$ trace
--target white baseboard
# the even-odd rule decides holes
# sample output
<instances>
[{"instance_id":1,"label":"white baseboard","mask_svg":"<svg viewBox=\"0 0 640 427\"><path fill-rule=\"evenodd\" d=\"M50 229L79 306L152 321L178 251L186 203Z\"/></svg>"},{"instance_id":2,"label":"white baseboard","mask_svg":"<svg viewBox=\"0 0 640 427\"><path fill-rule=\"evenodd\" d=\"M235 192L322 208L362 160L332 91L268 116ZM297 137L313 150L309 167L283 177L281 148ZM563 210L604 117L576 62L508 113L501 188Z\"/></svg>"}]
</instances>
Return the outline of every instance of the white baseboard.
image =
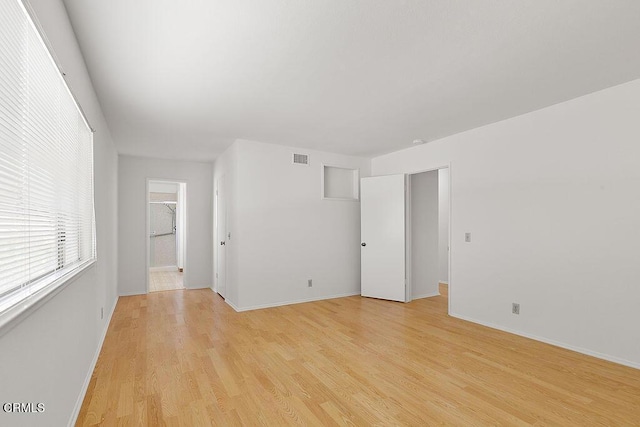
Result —
<instances>
[{"instance_id":1,"label":"white baseboard","mask_svg":"<svg viewBox=\"0 0 640 427\"><path fill-rule=\"evenodd\" d=\"M150 267L149 270L151 272L170 271L178 271L178 267L174 265L175 266L166 266Z\"/></svg>"},{"instance_id":2,"label":"white baseboard","mask_svg":"<svg viewBox=\"0 0 640 427\"><path fill-rule=\"evenodd\" d=\"M440 284L448 285L448 281L441 281L443 280L439 281L439 285Z\"/></svg>"},{"instance_id":3,"label":"white baseboard","mask_svg":"<svg viewBox=\"0 0 640 427\"><path fill-rule=\"evenodd\" d=\"M203 285L205 286L189 287L185 287L182 289L187 290L193 290L208 289L212 289L211 285Z\"/></svg>"},{"instance_id":4,"label":"white baseboard","mask_svg":"<svg viewBox=\"0 0 640 427\"><path fill-rule=\"evenodd\" d=\"M420 295L418 295L412 296L412 300L433 297L442 295L437 291L435 291L437 292Z\"/></svg>"},{"instance_id":5,"label":"white baseboard","mask_svg":"<svg viewBox=\"0 0 640 427\"><path fill-rule=\"evenodd\" d=\"M120 293L117 295L123 297L127 296L146 295L150 294L149 293L148 290L147 290L143 292L138 291L134 291L128 292ZM174 289L177 290L188 290L207 289L211 289L211 286L210 286L204 285L206 286L192 288L194 287L186 287L178 289Z\"/></svg>"},{"instance_id":6,"label":"white baseboard","mask_svg":"<svg viewBox=\"0 0 640 427\"><path fill-rule=\"evenodd\" d=\"M449 315L456 318L474 323L494 329L531 339L586 355L640 370L640 363L638 363L610 355L575 346L561 342L516 330L488 322L481 321L465 316L450 312Z\"/></svg>"},{"instance_id":7,"label":"white baseboard","mask_svg":"<svg viewBox=\"0 0 640 427\"><path fill-rule=\"evenodd\" d=\"M121 297L132 296L141 295L145 295L149 292L144 292L132 291L134 292L119 293L118 296Z\"/></svg>"},{"instance_id":8,"label":"white baseboard","mask_svg":"<svg viewBox=\"0 0 640 427\"><path fill-rule=\"evenodd\" d=\"M234 304L229 300L227 299L225 299L225 302L237 312L238 312L242 311Z\"/></svg>"},{"instance_id":9,"label":"white baseboard","mask_svg":"<svg viewBox=\"0 0 640 427\"><path fill-rule=\"evenodd\" d=\"M360 292L349 292L347 293L335 294L327 296L285 301L276 303L263 304L246 307L237 307L231 303L226 300L228 304L238 312L277 307L294 304L304 303L324 300L331 299L339 298L351 296L360 295Z\"/></svg>"},{"instance_id":10,"label":"white baseboard","mask_svg":"<svg viewBox=\"0 0 640 427\"><path fill-rule=\"evenodd\" d=\"M89 385L102 348L111 320L118 302L119 297L118 295L105 323L105 326L100 339L93 359L79 395L74 408L68 426L75 426L85 396Z\"/></svg>"}]
</instances>

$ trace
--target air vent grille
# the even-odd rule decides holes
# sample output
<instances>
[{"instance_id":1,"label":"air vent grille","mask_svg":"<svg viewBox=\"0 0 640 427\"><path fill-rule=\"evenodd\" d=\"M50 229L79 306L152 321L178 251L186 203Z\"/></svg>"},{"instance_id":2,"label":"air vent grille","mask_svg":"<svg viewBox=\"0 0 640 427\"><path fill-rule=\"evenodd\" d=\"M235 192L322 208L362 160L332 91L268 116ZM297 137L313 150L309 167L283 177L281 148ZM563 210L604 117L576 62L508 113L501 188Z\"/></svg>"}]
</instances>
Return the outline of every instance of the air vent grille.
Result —
<instances>
[{"instance_id":1,"label":"air vent grille","mask_svg":"<svg viewBox=\"0 0 640 427\"><path fill-rule=\"evenodd\" d=\"M302 154L294 153L293 156L293 164L304 165L309 165L309 156L306 154Z\"/></svg>"}]
</instances>

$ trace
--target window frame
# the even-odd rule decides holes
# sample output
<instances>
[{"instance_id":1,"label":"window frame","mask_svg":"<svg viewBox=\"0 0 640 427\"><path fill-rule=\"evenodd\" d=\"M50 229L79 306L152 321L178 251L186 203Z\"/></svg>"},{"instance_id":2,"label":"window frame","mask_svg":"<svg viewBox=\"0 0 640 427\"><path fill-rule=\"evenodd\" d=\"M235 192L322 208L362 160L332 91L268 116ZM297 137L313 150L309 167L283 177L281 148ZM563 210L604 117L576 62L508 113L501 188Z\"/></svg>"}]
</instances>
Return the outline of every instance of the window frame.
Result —
<instances>
[{"instance_id":1,"label":"window frame","mask_svg":"<svg viewBox=\"0 0 640 427\"><path fill-rule=\"evenodd\" d=\"M32 278L20 286L6 292L6 300L10 305L0 313L0 337L10 330L25 318L30 315L71 284L97 262L97 230L95 210L95 164L94 139L95 131L91 126L83 109L72 91L51 45L30 4L25 0L15 0L23 11L30 27L50 58L51 62L59 76L64 88L71 99L91 135L89 143L91 147L89 161L90 169L89 173L91 185L90 199L91 203L90 217L91 229L91 256L82 262L81 258L64 261L64 254L66 245L71 244L81 245L83 241L79 238L77 242L70 242L66 239L58 239L56 244L58 255L56 267L36 278ZM59 224L55 227L56 234L66 234L66 227Z\"/></svg>"}]
</instances>

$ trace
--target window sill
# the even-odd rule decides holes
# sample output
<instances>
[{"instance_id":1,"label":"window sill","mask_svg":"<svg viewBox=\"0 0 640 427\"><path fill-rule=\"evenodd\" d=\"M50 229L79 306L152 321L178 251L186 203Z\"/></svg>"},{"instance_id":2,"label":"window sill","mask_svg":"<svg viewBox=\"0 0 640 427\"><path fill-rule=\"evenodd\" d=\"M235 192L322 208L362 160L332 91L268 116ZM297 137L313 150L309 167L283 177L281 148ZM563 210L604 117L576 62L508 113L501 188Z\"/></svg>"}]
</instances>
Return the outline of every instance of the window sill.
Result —
<instances>
[{"instance_id":1,"label":"window sill","mask_svg":"<svg viewBox=\"0 0 640 427\"><path fill-rule=\"evenodd\" d=\"M95 264L96 260L95 258L80 265L73 270L54 278L50 283L0 314L0 337L6 333L60 292L73 282L85 271Z\"/></svg>"}]
</instances>

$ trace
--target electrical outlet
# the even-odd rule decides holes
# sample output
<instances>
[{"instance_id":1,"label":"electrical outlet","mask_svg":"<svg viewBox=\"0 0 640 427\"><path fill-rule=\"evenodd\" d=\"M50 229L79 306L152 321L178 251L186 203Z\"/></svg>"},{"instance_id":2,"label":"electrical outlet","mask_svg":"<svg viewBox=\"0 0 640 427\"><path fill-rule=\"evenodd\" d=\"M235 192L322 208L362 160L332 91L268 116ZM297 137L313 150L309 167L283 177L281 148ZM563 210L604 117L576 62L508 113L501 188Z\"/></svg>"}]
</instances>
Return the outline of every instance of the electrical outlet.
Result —
<instances>
[{"instance_id":1,"label":"electrical outlet","mask_svg":"<svg viewBox=\"0 0 640 427\"><path fill-rule=\"evenodd\" d=\"M520 313L520 304L518 303L512 303L512 313L515 314L519 315Z\"/></svg>"},{"instance_id":2,"label":"electrical outlet","mask_svg":"<svg viewBox=\"0 0 640 427\"><path fill-rule=\"evenodd\" d=\"M104 317L104 309L105 308L101 307L101 319L105 318Z\"/></svg>"},{"instance_id":3,"label":"electrical outlet","mask_svg":"<svg viewBox=\"0 0 640 427\"><path fill-rule=\"evenodd\" d=\"M308 279L308 287L312 287L313 286L312 283L312 279Z\"/></svg>"},{"instance_id":4,"label":"electrical outlet","mask_svg":"<svg viewBox=\"0 0 640 427\"><path fill-rule=\"evenodd\" d=\"M465 242L471 242L471 234L470 232L466 232L465 235Z\"/></svg>"}]
</instances>

